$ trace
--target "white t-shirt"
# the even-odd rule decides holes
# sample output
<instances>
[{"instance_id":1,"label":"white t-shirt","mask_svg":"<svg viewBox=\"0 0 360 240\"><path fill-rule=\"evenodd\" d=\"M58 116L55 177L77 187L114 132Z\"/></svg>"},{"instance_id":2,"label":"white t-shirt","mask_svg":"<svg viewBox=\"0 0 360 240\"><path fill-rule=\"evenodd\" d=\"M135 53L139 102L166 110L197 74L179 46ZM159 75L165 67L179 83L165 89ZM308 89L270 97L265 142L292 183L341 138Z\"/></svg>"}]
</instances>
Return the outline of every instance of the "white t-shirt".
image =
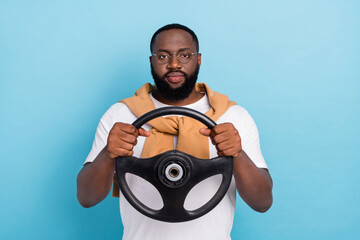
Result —
<instances>
[{"instance_id":1,"label":"white t-shirt","mask_svg":"<svg viewBox=\"0 0 360 240\"><path fill-rule=\"evenodd\" d=\"M132 207L120 192L120 211L124 229L123 240L192 240L196 239L217 240L230 240L230 234L232 227L235 209L236 199L236 188L234 178L233 178L227 194L215 208L208 213L201 217L187 222L175 223L169 223L155 220L145 216ZM231 122L239 132L242 142L242 148L247 154L257 167L263 168L267 167L261 152L259 140L258 131L254 121L245 109L237 105L233 105L215 122L220 123ZM92 162L107 143L108 134L115 122L133 123L137 118L124 103L116 103L110 107L106 113L102 117L98 126L92 148L85 162ZM218 189L221 181L221 176L217 175L204 180L198 184L191 190L186 199L184 205L185 209L190 210L194 210L208 202ZM160 210L163 205L160 195L155 188L149 183L141 178L134 175L127 174L126 178L130 188L138 199L151 208ZM205 113L211 108L206 95L195 103L184 106ZM140 157L145 140L145 137L138 136L138 144L134 147L134 156ZM215 147L209 139L209 152L210 158L217 157L217 152ZM149 94L156 108L168 106L156 100ZM148 130L152 127L146 123L143 128ZM178 140L175 135L174 139L175 145Z\"/></svg>"}]
</instances>

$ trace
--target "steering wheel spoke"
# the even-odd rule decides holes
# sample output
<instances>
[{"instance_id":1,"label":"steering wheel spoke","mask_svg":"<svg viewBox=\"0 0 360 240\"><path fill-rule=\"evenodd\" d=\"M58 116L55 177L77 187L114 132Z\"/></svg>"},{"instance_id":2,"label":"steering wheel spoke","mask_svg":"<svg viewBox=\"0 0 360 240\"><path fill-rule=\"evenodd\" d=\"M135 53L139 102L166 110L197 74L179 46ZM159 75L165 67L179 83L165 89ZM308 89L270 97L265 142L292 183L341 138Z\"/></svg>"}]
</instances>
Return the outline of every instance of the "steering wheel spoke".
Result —
<instances>
[{"instance_id":1,"label":"steering wheel spoke","mask_svg":"<svg viewBox=\"0 0 360 240\"><path fill-rule=\"evenodd\" d=\"M116 158L116 169L121 169L120 173L130 173L138 176L142 178L143 178L151 183L154 183L155 179L154 170L154 166L156 162L156 157L143 159L131 156L129 157L120 157Z\"/></svg>"}]
</instances>

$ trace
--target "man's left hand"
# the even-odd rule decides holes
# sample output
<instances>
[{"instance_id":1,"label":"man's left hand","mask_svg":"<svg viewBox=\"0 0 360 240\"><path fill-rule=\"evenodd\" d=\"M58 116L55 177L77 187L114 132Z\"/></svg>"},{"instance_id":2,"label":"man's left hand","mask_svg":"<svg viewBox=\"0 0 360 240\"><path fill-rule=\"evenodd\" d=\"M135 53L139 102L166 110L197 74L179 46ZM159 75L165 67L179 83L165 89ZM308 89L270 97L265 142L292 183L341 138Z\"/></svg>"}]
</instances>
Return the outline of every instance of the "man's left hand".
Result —
<instances>
[{"instance_id":1,"label":"man's left hand","mask_svg":"<svg viewBox=\"0 0 360 240\"><path fill-rule=\"evenodd\" d=\"M201 128L199 132L203 135L205 136L209 136L211 139L212 143L216 146L218 156L231 156L235 157L239 156L240 152L242 151L241 140L240 136L238 132L232 123L223 123L217 125L212 129L205 128Z\"/></svg>"}]
</instances>

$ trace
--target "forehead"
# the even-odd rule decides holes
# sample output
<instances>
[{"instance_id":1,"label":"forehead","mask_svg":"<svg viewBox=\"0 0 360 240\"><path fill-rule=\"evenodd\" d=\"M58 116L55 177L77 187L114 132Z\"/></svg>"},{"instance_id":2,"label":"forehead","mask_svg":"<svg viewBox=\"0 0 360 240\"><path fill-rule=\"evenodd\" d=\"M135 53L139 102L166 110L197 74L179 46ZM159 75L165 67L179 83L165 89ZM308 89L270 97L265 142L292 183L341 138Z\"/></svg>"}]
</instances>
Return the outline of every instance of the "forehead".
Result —
<instances>
[{"instance_id":1,"label":"forehead","mask_svg":"<svg viewBox=\"0 0 360 240\"><path fill-rule=\"evenodd\" d=\"M158 34L155 39L154 42L153 49L155 53L158 49L163 49L172 51L176 51L179 49L184 48L188 48L194 51L196 50L195 42L194 41L190 33L186 32L185 30L179 29L169 29L171 30L166 30Z\"/></svg>"}]
</instances>

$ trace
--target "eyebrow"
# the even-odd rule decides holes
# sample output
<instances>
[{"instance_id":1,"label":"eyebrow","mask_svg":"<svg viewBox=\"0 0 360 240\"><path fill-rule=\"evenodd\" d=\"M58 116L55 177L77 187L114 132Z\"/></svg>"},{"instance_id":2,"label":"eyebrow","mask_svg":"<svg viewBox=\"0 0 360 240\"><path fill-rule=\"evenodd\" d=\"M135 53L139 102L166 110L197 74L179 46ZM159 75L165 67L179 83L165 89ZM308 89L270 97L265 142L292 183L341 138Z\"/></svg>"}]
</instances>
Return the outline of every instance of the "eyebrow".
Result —
<instances>
[{"instance_id":1,"label":"eyebrow","mask_svg":"<svg viewBox=\"0 0 360 240\"><path fill-rule=\"evenodd\" d=\"M189 48L181 48L176 52L179 52L188 50L193 51ZM157 52L161 51L162 52L172 53L168 50L166 49L158 49Z\"/></svg>"}]
</instances>

